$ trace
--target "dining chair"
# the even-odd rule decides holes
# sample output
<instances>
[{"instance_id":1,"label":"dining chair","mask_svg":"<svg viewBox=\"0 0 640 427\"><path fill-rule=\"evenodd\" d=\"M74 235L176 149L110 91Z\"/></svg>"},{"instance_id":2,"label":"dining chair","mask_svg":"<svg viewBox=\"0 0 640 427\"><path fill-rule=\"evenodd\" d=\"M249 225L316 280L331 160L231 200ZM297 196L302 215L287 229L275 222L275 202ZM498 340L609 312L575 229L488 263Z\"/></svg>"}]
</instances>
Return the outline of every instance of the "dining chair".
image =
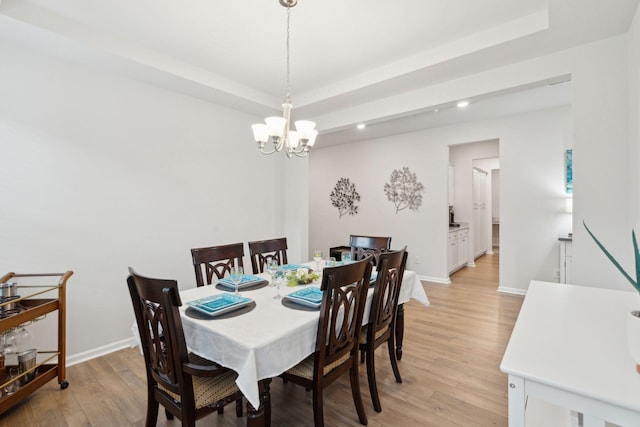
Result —
<instances>
[{"instance_id":1,"label":"dining chair","mask_svg":"<svg viewBox=\"0 0 640 427\"><path fill-rule=\"evenodd\" d=\"M362 329L359 346L361 353L361 360L366 360L367 376L371 397L374 408L378 413L382 410L377 389L375 370L375 349L386 342L393 372L397 383L403 383L399 370L396 357L395 344L396 318L399 294L407 258L406 247L401 250L380 253L377 266L377 275L374 286L373 298L370 307L369 320Z\"/></svg>"},{"instance_id":2,"label":"dining chair","mask_svg":"<svg viewBox=\"0 0 640 427\"><path fill-rule=\"evenodd\" d=\"M373 255L373 260L372 258L373 265L377 265L377 258L380 253L390 250L391 237L378 237L370 236L350 235L351 260L358 260L363 258L368 255Z\"/></svg>"},{"instance_id":3,"label":"dining chair","mask_svg":"<svg viewBox=\"0 0 640 427\"><path fill-rule=\"evenodd\" d=\"M243 267L243 262L244 252L243 243L230 244L210 247L195 248L191 249L192 260L195 271L197 286L205 286L205 277L207 286L212 283L214 273L217 279L222 279L226 273L230 273L231 267L235 265Z\"/></svg>"},{"instance_id":4,"label":"dining chair","mask_svg":"<svg viewBox=\"0 0 640 427\"><path fill-rule=\"evenodd\" d=\"M249 249L252 266L253 274L257 274L262 273L268 260L275 259L279 265L287 264L287 238L276 238L278 239L265 240L248 242Z\"/></svg>"},{"instance_id":5,"label":"dining chair","mask_svg":"<svg viewBox=\"0 0 640 427\"><path fill-rule=\"evenodd\" d=\"M314 353L295 366L280 375L285 381L294 383L312 390L314 425L320 427L324 425L323 408L323 389L344 374L349 373L352 395L360 423L366 426L367 420L361 396L358 369L358 345L372 267L369 257L360 261L341 266L324 268L321 285L323 293Z\"/></svg>"},{"instance_id":6,"label":"dining chair","mask_svg":"<svg viewBox=\"0 0 640 427\"><path fill-rule=\"evenodd\" d=\"M147 378L147 402L146 427L156 426L159 405L164 406L167 419L171 419L175 416L182 421L182 426L195 426L195 420L217 410L220 414L226 404L236 401L236 416L242 416L242 395L235 382L237 374L210 361L187 351L179 310L181 303L177 282L173 280L155 279L140 276L129 267L130 274L127 281L139 332L145 363Z\"/></svg>"}]
</instances>

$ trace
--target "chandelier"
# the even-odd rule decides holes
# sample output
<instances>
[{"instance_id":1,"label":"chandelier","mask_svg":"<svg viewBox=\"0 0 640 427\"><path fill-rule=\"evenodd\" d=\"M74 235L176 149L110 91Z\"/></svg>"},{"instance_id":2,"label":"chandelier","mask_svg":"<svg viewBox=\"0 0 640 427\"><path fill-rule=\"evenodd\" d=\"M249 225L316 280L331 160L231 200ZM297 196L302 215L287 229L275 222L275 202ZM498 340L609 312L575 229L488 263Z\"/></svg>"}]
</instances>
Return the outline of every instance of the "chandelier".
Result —
<instances>
[{"instance_id":1,"label":"chandelier","mask_svg":"<svg viewBox=\"0 0 640 427\"><path fill-rule=\"evenodd\" d=\"M316 124L314 122L306 120L299 120L295 122L296 130L290 130L291 111L292 107L290 93L290 8L297 4L297 0L279 0L280 4L287 8L286 56L286 86L287 90L285 99L282 105L283 113L282 117L267 117L264 124L254 124L252 127L254 138L263 154L270 154L281 151L284 147L287 157L291 158L294 154L299 157L306 157L313 146L318 132L315 128ZM272 146L266 147L268 142L271 142Z\"/></svg>"}]
</instances>

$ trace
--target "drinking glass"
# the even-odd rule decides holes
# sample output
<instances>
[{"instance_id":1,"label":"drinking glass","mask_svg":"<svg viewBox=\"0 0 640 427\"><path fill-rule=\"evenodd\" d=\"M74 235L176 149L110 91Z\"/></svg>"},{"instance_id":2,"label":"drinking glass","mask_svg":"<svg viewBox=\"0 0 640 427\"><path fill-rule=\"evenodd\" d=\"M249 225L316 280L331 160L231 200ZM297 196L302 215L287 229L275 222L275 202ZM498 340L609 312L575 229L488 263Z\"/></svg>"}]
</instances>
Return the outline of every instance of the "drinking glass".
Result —
<instances>
[{"instance_id":1,"label":"drinking glass","mask_svg":"<svg viewBox=\"0 0 640 427\"><path fill-rule=\"evenodd\" d=\"M314 271L319 271L319 263L322 259L322 251L317 249L313 251L313 258L316 264L316 270Z\"/></svg>"},{"instance_id":2,"label":"drinking glass","mask_svg":"<svg viewBox=\"0 0 640 427\"><path fill-rule=\"evenodd\" d=\"M5 386L4 390L7 395L11 395L16 392L19 388L19 381L15 379L20 375L18 367L10 367L8 371L8 380L15 380Z\"/></svg>"},{"instance_id":3,"label":"drinking glass","mask_svg":"<svg viewBox=\"0 0 640 427\"><path fill-rule=\"evenodd\" d=\"M4 350L5 354L17 352L17 349L20 342L20 336L15 328L13 328L4 333Z\"/></svg>"},{"instance_id":4,"label":"drinking glass","mask_svg":"<svg viewBox=\"0 0 640 427\"><path fill-rule=\"evenodd\" d=\"M18 349L17 348L17 343L14 341L9 340L8 344L6 338L8 333L4 333L6 334L3 334L2 353L6 356L17 353Z\"/></svg>"},{"instance_id":5,"label":"drinking glass","mask_svg":"<svg viewBox=\"0 0 640 427\"><path fill-rule=\"evenodd\" d=\"M270 274L271 280L269 286L275 286L274 277L275 272L278 268L278 261L275 259L268 259L266 265L266 269L269 274Z\"/></svg>"},{"instance_id":6,"label":"drinking glass","mask_svg":"<svg viewBox=\"0 0 640 427\"><path fill-rule=\"evenodd\" d=\"M334 257L329 257L326 262L326 266L329 267L334 267L336 264L336 258Z\"/></svg>"},{"instance_id":7,"label":"drinking glass","mask_svg":"<svg viewBox=\"0 0 640 427\"><path fill-rule=\"evenodd\" d=\"M277 268L277 269L274 274L274 280L276 288L277 289L276 294L273 298L276 299L281 299L282 297L280 294L280 287L281 283L285 280L285 271L281 268Z\"/></svg>"},{"instance_id":8,"label":"drinking glass","mask_svg":"<svg viewBox=\"0 0 640 427\"><path fill-rule=\"evenodd\" d=\"M24 349L29 348L31 343L31 334L28 329L27 329L25 324L21 324L17 331L19 338L20 347Z\"/></svg>"},{"instance_id":9,"label":"drinking glass","mask_svg":"<svg viewBox=\"0 0 640 427\"><path fill-rule=\"evenodd\" d=\"M341 260L345 263L347 263L351 261L351 253L349 252L342 252L341 255Z\"/></svg>"},{"instance_id":10,"label":"drinking glass","mask_svg":"<svg viewBox=\"0 0 640 427\"><path fill-rule=\"evenodd\" d=\"M243 268L239 266L232 266L230 270L230 278L233 284L235 289L234 294L238 294L238 287L242 280L243 276Z\"/></svg>"}]
</instances>

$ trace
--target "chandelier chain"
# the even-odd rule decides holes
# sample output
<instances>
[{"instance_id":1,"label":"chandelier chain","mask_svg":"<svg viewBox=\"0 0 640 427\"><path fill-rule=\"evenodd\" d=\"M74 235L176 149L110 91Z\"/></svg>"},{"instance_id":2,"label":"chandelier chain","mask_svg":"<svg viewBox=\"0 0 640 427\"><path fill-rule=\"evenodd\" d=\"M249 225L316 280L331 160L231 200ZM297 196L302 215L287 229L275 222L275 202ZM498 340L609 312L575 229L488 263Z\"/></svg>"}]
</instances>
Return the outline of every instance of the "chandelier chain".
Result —
<instances>
[{"instance_id":1,"label":"chandelier chain","mask_svg":"<svg viewBox=\"0 0 640 427\"><path fill-rule=\"evenodd\" d=\"M286 99L289 100L290 98L290 10L290 6L287 6L287 23L286 46Z\"/></svg>"}]
</instances>

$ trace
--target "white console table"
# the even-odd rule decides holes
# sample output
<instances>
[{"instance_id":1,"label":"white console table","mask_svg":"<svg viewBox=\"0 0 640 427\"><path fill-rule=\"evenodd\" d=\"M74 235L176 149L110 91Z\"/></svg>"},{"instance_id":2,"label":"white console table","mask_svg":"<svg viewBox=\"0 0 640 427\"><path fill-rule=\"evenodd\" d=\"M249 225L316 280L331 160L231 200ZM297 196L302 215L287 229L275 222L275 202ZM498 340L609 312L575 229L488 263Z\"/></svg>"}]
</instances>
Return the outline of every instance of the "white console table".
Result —
<instances>
[{"instance_id":1,"label":"white console table","mask_svg":"<svg viewBox=\"0 0 640 427\"><path fill-rule=\"evenodd\" d=\"M528 290L501 364L501 370L508 374L508 391L509 427L525 426L525 409L527 396L532 396L583 414L583 427L604 426L606 421L627 427L640 427L640 375L636 373L635 363L628 354L626 339L626 315L630 310L640 308L640 297L636 291L619 291L581 286L532 281Z\"/></svg>"}]
</instances>

